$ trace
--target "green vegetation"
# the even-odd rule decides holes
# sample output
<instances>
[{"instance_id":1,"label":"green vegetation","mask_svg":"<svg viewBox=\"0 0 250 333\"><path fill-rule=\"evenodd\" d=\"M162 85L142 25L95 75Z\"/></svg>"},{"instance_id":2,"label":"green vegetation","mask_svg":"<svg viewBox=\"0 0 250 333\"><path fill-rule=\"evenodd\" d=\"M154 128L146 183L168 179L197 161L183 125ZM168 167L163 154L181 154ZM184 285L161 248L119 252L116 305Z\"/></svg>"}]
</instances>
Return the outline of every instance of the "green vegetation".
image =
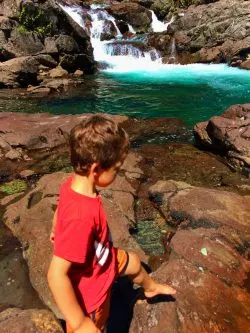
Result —
<instances>
[{"instance_id":1,"label":"green vegetation","mask_svg":"<svg viewBox=\"0 0 250 333\"><path fill-rule=\"evenodd\" d=\"M189 6L195 4L193 5L198 5L202 3L202 0L171 0L171 5L174 7L185 8Z\"/></svg>"},{"instance_id":2,"label":"green vegetation","mask_svg":"<svg viewBox=\"0 0 250 333\"><path fill-rule=\"evenodd\" d=\"M43 35L52 35L53 33L53 23L49 21L49 18L45 11L41 8L33 6L34 7L23 7L19 13L19 17L18 17L20 25L18 29L19 33L24 33L28 31L33 31L39 33Z\"/></svg>"},{"instance_id":3,"label":"green vegetation","mask_svg":"<svg viewBox=\"0 0 250 333\"><path fill-rule=\"evenodd\" d=\"M0 185L0 192L3 192L9 195L12 194L18 193L22 192L26 190L27 186L25 182L25 181L17 179L3 184L4 185Z\"/></svg>"}]
</instances>

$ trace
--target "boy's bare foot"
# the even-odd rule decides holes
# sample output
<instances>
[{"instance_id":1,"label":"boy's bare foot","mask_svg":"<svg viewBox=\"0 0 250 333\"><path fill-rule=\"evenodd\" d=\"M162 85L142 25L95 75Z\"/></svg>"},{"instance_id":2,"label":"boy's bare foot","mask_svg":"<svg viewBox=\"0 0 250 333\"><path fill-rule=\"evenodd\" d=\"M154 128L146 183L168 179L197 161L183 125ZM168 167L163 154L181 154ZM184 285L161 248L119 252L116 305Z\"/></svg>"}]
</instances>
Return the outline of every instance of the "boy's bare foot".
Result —
<instances>
[{"instance_id":1,"label":"boy's bare foot","mask_svg":"<svg viewBox=\"0 0 250 333\"><path fill-rule=\"evenodd\" d=\"M176 290L168 285L166 284L153 283L153 284L150 288L150 289L144 291L144 293L147 298L151 298L158 295L172 295L176 294Z\"/></svg>"}]
</instances>

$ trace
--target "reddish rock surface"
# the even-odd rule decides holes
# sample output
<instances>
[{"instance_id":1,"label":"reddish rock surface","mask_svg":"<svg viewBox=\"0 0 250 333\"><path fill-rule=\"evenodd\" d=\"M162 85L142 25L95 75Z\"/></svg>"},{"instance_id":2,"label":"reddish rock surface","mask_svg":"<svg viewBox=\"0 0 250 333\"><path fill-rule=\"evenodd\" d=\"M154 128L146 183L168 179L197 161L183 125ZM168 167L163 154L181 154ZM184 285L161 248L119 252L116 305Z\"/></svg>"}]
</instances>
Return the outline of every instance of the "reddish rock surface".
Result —
<instances>
[{"instance_id":1,"label":"reddish rock surface","mask_svg":"<svg viewBox=\"0 0 250 333\"><path fill-rule=\"evenodd\" d=\"M172 250L169 261L164 264L153 274L158 281L169 283L177 289L177 295L173 298L158 298L151 305L146 302L138 301L134 309L134 316L130 329L130 333L144 332L149 333L174 332L210 332L245 332L249 330L250 318L250 300L247 287L250 265L247 259L249 255L250 219L249 214L250 196L244 197L230 193L193 187L184 183L170 181L166 182L160 181L150 188L150 195L165 216L166 221L178 225L178 229L170 244Z\"/></svg>"},{"instance_id":2,"label":"reddish rock surface","mask_svg":"<svg viewBox=\"0 0 250 333\"><path fill-rule=\"evenodd\" d=\"M249 174L250 168L250 146L249 142L250 136L250 104L245 104L243 105L235 105L226 110L221 116L212 117L209 121L197 124L194 128L195 137L198 144L201 146L220 153L225 156L227 163L235 169L241 169L244 173Z\"/></svg>"}]
</instances>

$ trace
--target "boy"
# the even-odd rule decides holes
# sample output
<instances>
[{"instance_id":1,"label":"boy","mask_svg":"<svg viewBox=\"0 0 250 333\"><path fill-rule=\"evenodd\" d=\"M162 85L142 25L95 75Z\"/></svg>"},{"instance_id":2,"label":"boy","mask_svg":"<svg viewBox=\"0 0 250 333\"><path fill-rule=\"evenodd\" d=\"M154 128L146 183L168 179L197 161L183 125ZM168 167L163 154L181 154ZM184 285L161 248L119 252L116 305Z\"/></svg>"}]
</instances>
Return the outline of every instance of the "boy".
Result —
<instances>
[{"instance_id":1,"label":"boy","mask_svg":"<svg viewBox=\"0 0 250 333\"><path fill-rule=\"evenodd\" d=\"M48 272L48 282L56 302L65 317L67 325L67 333L102 333L109 314L110 294L112 284L119 275L128 275L133 282L142 286L146 297L152 297L159 294L175 294L175 290L169 286L156 283L144 270L137 255L120 249L114 248L109 236L109 232L100 196L96 190L96 186L105 187L113 182L127 154L129 143L128 137L124 130L109 118L98 115L93 115L82 122L71 130L69 141L70 142L71 162L75 173L61 185L58 207L54 217L55 238L52 233L51 238L54 242L54 254Z\"/></svg>"}]
</instances>

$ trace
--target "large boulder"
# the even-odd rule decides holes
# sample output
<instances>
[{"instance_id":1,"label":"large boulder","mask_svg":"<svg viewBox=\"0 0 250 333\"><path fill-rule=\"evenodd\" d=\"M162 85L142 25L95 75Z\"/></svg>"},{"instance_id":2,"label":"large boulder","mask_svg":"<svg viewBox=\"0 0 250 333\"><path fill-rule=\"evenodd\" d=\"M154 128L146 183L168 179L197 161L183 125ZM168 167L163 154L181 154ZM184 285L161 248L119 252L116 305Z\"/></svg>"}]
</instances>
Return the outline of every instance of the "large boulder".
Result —
<instances>
[{"instance_id":1,"label":"large boulder","mask_svg":"<svg viewBox=\"0 0 250 333\"><path fill-rule=\"evenodd\" d=\"M133 3L115 3L108 7L108 9L109 13L119 20L122 20L130 24L134 28L136 32L146 32L149 27L151 23L152 19L152 17L151 12L144 7L132 2Z\"/></svg>"},{"instance_id":2,"label":"large boulder","mask_svg":"<svg viewBox=\"0 0 250 333\"><path fill-rule=\"evenodd\" d=\"M191 54L195 54L193 61L207 62L211 61L222 62L226 62L231 63L234 53L244 49L249 48L249 42L247 42L250 35L249 26L249 19L250 1L236 0L226 1L228 0L221 0L216 2L197 6L191 6L187 9L181 12L185 14L181 16L172 24L176 33L176 44L177 50L180 54L185 51ZM240 61L238 65L245 60L249 51L239 57ZM208 50L213 49L218 48L214 55ZM235 42L240 48L236 50ZM179 36L185 36L187 37L180 39ZM226 46L230 43L230 47Z\"/></svg>"},{"instance_id":3,"label":"large boulder","mask_svg":"<svg viewBox=\"0 0 250 333\"><path fill-rule=\"evenodd\" d=\"M197 124L194 128L194 132L197 144L198 144L202 147L218 152L224 156L228 164L235 169L241 170L245 173L249 175L250 171L250 147L249 143L250 133L250 104L245 104L243 105L238 105L232 106L228 109L220 116L213 117L208 121Z\"/></svg>"},{"instance_id":4,"label":"large boulder","mask_svg":"<svg viewBox=\"0 0 250 333\"><path fill-rule=\"evenodd\" d=\"M27 56L29 57L22 57L16 58L0 63L0 87L6 87L10 88L17 87L26 87L30 84L37 84L37 75L39 63L33 57Z\"/></svg>"},{"instance_id":5,"label":"large boulder","mask_svg":"<svg viewBox=\"0 0 250 333\"><path fill-rule=\"evenodd\" d=\"M40 53L44 51L44 46L40 39L38 34L34 32L28 31L21 32L20 29L17 28L12 31L7 43L2 46L2 53L4 57L6 60L12 58L24 56L35 55Z\"/></svg>"},{"instance_id":6,"label":"large boulder","mask_svg":"<svg viewBox=\"0 0 250 333\"><path fill-rule=\"evenodd\" d=\"M3 219L6 224L23 245L24 249L24 255L27 261L29 268L31 282L34 287L45 304L52 309L57 316L61 316L57 308L47 285L46 274L51 256L52 252L52 247L49 241L52 217L57 204L59 187L68 174L61 172L42 177L35 188L22 198L15 203L10 203L7 207ZM130 250L137 251L143 261L148 260L146 256L129 232L129 226L134 223L135 218L133 214L134 197L136 190L124 176L119 176L108 190L106 190L102 193L104 205L107 211L108 221L115 245ZM128 171L124 170L132 181L139 183L138 172L136 165L137 157L133 155L129 158L133 163L128 169ZM128 202L123 202L125 197Z\"/></svg>"}]
</instances>

